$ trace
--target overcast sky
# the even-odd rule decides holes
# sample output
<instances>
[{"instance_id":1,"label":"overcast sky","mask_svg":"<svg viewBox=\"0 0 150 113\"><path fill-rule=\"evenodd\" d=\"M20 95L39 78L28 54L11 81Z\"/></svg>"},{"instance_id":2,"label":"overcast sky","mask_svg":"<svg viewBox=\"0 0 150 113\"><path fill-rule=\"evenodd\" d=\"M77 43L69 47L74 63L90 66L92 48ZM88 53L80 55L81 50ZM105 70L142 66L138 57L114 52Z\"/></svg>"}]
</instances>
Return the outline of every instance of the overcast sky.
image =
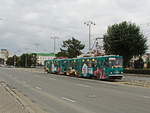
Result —
<instances>
[{"instance_id":1,"label":"overcast sky","mask_svg":"<svg viewBox=\"0 0 150 113\"><path fill-rule=\"evenodd\" d=\"M41 52L53 52L53 41L49 38L52 36L57 36L60 38L57 42L57 47L58 51L62 41L72 37L74 37L80 40L85 44L86 44L88 49L88 28L84 24L85 21L91 20L95 22L97 25L92 27L92 40L97 37L101 36L107 31L107 26L124 21L130 21L141 25L144 33L148 36L150 36L150 26L147 26L148 23L150 23L150 0L0 0L0 48L5 48L9 50L13 53L23 52L27 51L28 52L36 51Z\"/></svg>"}]
</instances>

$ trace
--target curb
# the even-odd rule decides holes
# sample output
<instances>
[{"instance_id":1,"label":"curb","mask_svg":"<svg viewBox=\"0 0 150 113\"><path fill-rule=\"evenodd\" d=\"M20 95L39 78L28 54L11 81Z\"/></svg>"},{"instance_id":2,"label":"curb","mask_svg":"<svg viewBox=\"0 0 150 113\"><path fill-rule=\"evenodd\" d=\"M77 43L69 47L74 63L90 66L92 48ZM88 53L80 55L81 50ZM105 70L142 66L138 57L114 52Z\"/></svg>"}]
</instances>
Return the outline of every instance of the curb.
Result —
<instances>
[{"instance_id":1,"label":"curb","mask_svg":"<svg viewBox=\"0 0 150 113\"><path fill-rule=\"evenodd\" d=\"M150 75L146 74L134 74L128 73L124 73L125 76L130 76L141 77L145 77L150 78Z\"/></svg>"},{"instance_id":2,"label":"curb","mask_svg":"<svg viewBox=\"0 0 150 113\"><path fill-rule=\"evenodd\" d=\"M46 112L41 109L39 109L41 108L37 106L39 105L34 104L30 99L26 97L16 90L11 88L6 82L0 82L0 85L1 83L8 92L9 93L14 97L15 97L15 99L24 107L22 108L26 108L24 109L28 111L26 112L33 113L48 113Z\"/></svg>"}]
</instances>

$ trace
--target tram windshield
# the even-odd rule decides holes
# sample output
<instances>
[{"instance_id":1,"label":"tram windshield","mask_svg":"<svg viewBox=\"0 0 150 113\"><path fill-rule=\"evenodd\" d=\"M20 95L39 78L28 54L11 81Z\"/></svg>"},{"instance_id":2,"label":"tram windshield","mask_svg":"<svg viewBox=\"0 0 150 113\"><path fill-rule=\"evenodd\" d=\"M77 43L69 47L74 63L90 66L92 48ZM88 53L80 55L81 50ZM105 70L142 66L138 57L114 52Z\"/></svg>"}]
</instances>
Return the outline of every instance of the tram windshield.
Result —
<instances>
[{"instance_id":1,"label":"tram windshield","mask_svg":"<svg viewBox=\"0 0 150 113\"><path fill-rule=\"evenodd\" d=\"M123 62L122 58L109 58L109 67L122 67L123 63Z\"/></svg>"}]
</instances>

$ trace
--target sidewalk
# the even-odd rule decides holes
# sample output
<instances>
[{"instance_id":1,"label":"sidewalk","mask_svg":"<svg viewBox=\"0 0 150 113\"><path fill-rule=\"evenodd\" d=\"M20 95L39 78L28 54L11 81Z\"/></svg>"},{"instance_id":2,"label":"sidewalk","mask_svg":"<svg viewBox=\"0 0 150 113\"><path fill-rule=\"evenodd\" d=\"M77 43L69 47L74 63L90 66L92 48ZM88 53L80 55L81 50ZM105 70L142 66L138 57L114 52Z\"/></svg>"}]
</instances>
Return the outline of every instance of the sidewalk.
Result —
<instances>
[{"instance_id":1,"label":"sidewalk","mask_svg":"<svg viewBox=\"0 0 150 113\"><path fill-rule=\"evenodd\" d=\"M123 73L127 76L132 76L141 77L145 77L150 78L150 75L148 74L139 74L127 73Z\"/></svg>"},{"instance_id":2,"label":"sidewalk","mask_svg":"<svg viewBox=\"0 0 150 113\"><path fill-rule=\"evenodd\" d=\"M124 78L118 83L123 84L135 86L138 86L148 88L150 88L150 75L145 76L147 75L144 76L139 74L140 75L136 74L125 74L125 78Z\"/></svg>"},{"instance_id":3,"label":"sidewalk","mask_svg":"<svg viewBox=\"0 0 150 113\"><path fill-rule=\"evenodd\" d=\"M7 90L6 85L5 83L1 82L0 83L0 113L29 113L25 107L19 102L20 101L16 99L18 98L16 98Z\"/></svg>"}]
</instances>

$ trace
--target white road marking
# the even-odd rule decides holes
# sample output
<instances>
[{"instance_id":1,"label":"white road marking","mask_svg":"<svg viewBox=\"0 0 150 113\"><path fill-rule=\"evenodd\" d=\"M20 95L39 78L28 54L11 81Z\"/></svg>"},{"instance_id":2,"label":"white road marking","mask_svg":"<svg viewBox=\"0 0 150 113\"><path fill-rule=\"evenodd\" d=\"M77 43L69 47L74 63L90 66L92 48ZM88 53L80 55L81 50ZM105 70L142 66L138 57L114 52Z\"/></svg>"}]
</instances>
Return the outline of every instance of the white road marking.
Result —
<instances>
[{"instance_id":1,"label":"white road marking","mask_svg":"<svg viewBox=\"0 0 150 113\"><path fill-rule=\"evenodd\" d=\"M64 97L61 98L64 100L66 100L74 103L75 102L77 101Z\"/></svg>"},{"instance_id":2,"label":"white road marking","mask_svg":"<svg viewBox=\"0 0 150 113\"><path fill-rule=\"evenodd\" d=\"M34 88L41 90L43 88L41 88L37 86L37 87Z\"/></svg>"},{"instance_id":3,"label":"white road marking","mask_svg":"<svg viewBox=\"0 0 150 113\"><path fill-rule=\"evenodd\" d=\"M75 85L88 88L92 88L93 87L88 85L82 84L77 84Z\"/></svg>"}]
</instances>

